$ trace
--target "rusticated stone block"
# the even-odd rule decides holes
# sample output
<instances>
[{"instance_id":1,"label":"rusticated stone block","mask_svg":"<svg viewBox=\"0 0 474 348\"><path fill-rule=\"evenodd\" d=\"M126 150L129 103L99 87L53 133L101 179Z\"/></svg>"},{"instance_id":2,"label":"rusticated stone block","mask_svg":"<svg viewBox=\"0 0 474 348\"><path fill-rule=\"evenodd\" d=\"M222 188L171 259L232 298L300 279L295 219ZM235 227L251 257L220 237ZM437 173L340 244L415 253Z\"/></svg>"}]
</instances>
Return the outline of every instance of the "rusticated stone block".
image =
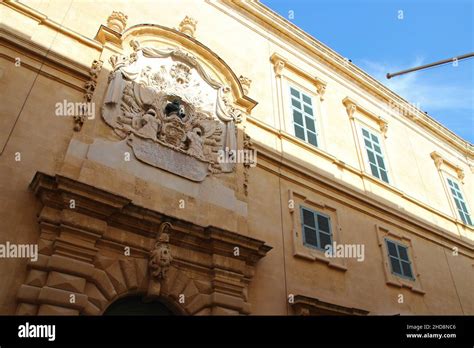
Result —
<instances>
[{"instance_id":1,"label":"rusticated stone block","mask_svg":"<svg viewBox=\"0 0 474 348\"><path fill-rule=\"evenodd\" d=\"M79 293L83 293L85 288L86 280L83 278L63 273L53 271L49 273L47 281L47 286L73 292Z\"/></svg>"},{"instance_id":2,"label":"rusticated stone block","mask_svg":"<svg viewBox=\"0 0 474 348\"><path fill-rule=\"evenodd\" d=\"M109 300L117 296L117 292L114 287L112 283L105 272L105 271L97 269L95 269L91 279Z\"/></svg>"},{"instance_id":3,"label":"rusticated stone block","mask_svg":"<svg viewBox=\"0 0 474 348\"><path fill-rule=\"evenodd\" d=\"M182 294L185 287L190 280L184 272L179 272L178 276L175 279L172 286L170 288L169 295L175 298L178 298L179 294Z\"/></svg>"},{"instance_id":4,"label":"rusticated stone block","mask_svg":"<svg viewBox=\"0 0 474 348\"><path fill-rule=\"evenodd\" d=\"M194 280L194 283L198 289L200 293L207 294L211 294L212 292L212 286L211 282L207 281L199 280Z\"/></svg>"},{"instance_id":5,"label":"rusticated stone block","mask_svg":"<svg viewBox=\"0 0 474 348\"><path fill-rule=\"evenodd\" d=\"M62 307L48 304L42 304L39 309L38 314L39 315L64 315L66 316L79 315L79 310L75 309Z\"/></svg>"},{"instance_id":6,"label":"rusticated stone block","mask_svg":"<svg viewBox=\"0 0 474 348\"><path fill-rule=\"evenodd\" d=\"M91 302L87 302L86 306L85 307L82 312L82 314L89 315L99 315L101 314L101 310L93 304Z\"/></svg>"},{"instance_id":7,"label":"rusticated stone block","mask_svg":"<svg viewBox=\"0 0 474 348\"><path fill-rule=\"evenodd\" d=\"M211 309L208 307L209 308L205 308L201 310L194 314L196 316L207 316L211 315Z\"/></svg>"},{"instance_id":8,"label":"rusticated stone block","mask_svg":"<svg viewBox=\"0 0 474 348\"><path fill-rule=\"evenodd\" d=\"M193 281L190 281L184 290L183 292L186 301L191 301L195 296L199 294L199 290L196 286Z\"/></svg>"},{"instance_id":9,"label":"rusticated stone block","mask_svg":"<svg viewBox=\"0 0 474 348\"><path fill-rule=\"evenodd\" d=\"M87 304L87 296L82 294L75 293L68 291L52 288L46 286L42 288L39 294L38 299L39 303L44 303L62 306L69 308L83 309Z\"/></svg>"},{"instance_id":10,"label":"rusticated stone block","mask_svg":"<svg viewBox=\"0 0 474 348\"><path fill-rule=\"evenodd\" d=\"M162 283L162 288L161 290L162 292L167 294L171 293L171 289L177 276L178 276L179 272L175 267L171 266L168 271L165 279Z\"/></svg>"},{"instance_id":11,"label":"rusticated stone block","mask_svg":"<svg viewBox=\"0 0 474 348\"><path fill-rule=\"evenodd\" d=\"M73 274L87 278L91 277L94 271L94 266L88 263L80 261L70 258L63 256L58 255L54 255L50 257L48 265L49 268L58 271L69 274Z\"/></svg>"},{"instance_id":12,"label":"rusticated stone block","mask_svg":"<svg viewBox=\"0 0 474 348\"><path fill-rule=\"evenodd\" d=\"M20 286L18 293L17 298L19 302L23 302L36 303L41 288L24 284Z\"/></svg>"},{"instance_id":13,"label":"rusticated stone block","mask_svg":"<svg viewBox=\"0 0 474 348\"><path fill-rule=\"evenodd\" d=\"M36 315L38 311L38 305L31 304L27 303L20 303L17 308L16 313L16 315Z\"/></svg>"},{"instance_id":14,"label":"rusticated stone block","mask_svg":"<svg viewBox=\"0 0 474 348\"><path fill-rule=\"evenodd\" d=\"M105 270L106 273L114 287L117 293L120 294L126 291L127 290L127 286L119 263L118 260L117 261L113 263L107 268Z\"/></svg>"},{"instance_id":15,"label":"rusticated stone block","mask_svg":"<svg viewBox=\"0 0 474 348\"><path fill-rule=\"evenodd\" d=\"M29 271L26 279L25 284L38 287L41 287L45 285L48 273L44 271L33 269Z\"/></svg>"},{"instance_id":16,"label":"rusticated stone block","mask_svg":"<svg viewBox=\"0 0 474 348\"><path fill-rule=\"evenodd\" d=\"M235 310L230 309L218 306L214 306L216 307L212 307L211 313L213 314L211 315L239 315L239 312Z\"/></svg>"},{"instance_id":17,"label":"rusticated stone block","mask_svg":"<svg viewBox=\"0 0 474 348\"><path fill-rule=\"evenodd\" d=\"M138 286L135 267L135 262L134 264L133 259L129 260L120 259L119 262L122 271L127 287L129 290L133 290L137 288Z\"/></svg>"},{"instance_id":18,"label":"rusticated stone block","mask_svg":"<svg viewBox=\"0 0 474 348\"><path fill-rule=\"evenodd\" d=\"M234 309L241 310L244 303L243 299L241 298L225 294L216 292L215 291L212 295L212 303L215 305L219 305L228 308L232 308Z\"/></svg>"},{"instance_id":19,"label":"rusticated stone block","mask_svg":"<svg viewBox=\"0 0 474 348\"><path fill-rule=\"evenodd\" d=\"M185 307L187 311L189 314L193 314L201 310L202 308L207 307L211 305L211 295L199 294L187 305Z\"/></svg>"},{"instance_id":20,"label":"rusticated stone block","mask_svg":"<svg viewBox=\"0 0 474 348\"><path fill-rule=\"evenodd\" d=\"M47 255L51 255L53 251L53 241L42 238L40 238L38 244L38 252L41 254Z\"/></svg>"},{"instance_id":21,"label":"rusticated stone block","mask_svg":"<svg viewBox=\"0 0 474 348\"><path fill-rule=\"evenodd\" d=\"M84 292L88 297L89 302L93 303L95 306L102 310L107 306L108 301L97 287L96 285L88 282L85 287L85 291Z\"/></svg>"},{"instance_id":22,"label":"rusticated stone block","mask_svg":"<svg viewBox=\"0 0 474 348\"><path fill-rule=\"evenodd\" d=\"M51 256L44 255L40 253L38 255L38 259L35 261L30 260L28 261L28 265L30 268L39 269L47 269L50 257Z\"/></svg>"},{"instance_id":23,"label":"rusticated stone block","mask_svg":"<svg viewBox=\"0 0 474 348\"><path fill-rule=\"evenodd\" d=\"M148 274L148 260L146 259L138 259L134 259L135 263L136 275L138 287L140 289L146 289L148 281L147 272Z\"/></svg>"}]
</instances>

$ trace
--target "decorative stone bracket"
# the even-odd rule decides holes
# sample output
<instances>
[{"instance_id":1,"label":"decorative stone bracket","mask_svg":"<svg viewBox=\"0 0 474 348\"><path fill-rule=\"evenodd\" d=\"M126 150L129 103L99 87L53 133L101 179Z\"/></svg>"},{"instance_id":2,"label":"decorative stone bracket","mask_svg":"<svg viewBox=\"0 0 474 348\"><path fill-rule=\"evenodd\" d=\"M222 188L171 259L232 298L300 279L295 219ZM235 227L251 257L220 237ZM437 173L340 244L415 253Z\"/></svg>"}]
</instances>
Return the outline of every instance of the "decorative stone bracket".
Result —
<instances>
[{"instance_id":1,"label":"decorative stone bracket","mask_svg":"<svg viewBox=\"0 0 474 348\"><path fill-rule=\"evenodd\" d=\"M121 46L122 40L122 34L126 27L128 16L122 13L114 10L107 20L107 25L101 25L96 35L95 39L104 45L106 42L110 42L118 46Z\"/></svg>"},{"instance_id":2,"label":"decorative stone bracket","mask_svg":"<svg viewBox=\"0 0 474 348\"><path fill-rule=\"evenodd\" d=\"M137 206L128 199L68 178L37 173L29 186L43 204L38 220L40 229L38 261L29 263L26 281L19 287L17 315L101 315L113 301L129 294L155 295L166 303L172 304L177 313L209 315L222 314L251 314L251 307L248 301L248 286L255 272L255 264L272 248L261 241L212 226L200 226ZM148 291L158 289L150 285L153 281L159 281L159 292ZM240 255L235 256L236 247ZM167 254L172 249L173 255Z\"/></svg>"},{"instance_id":3,"label":"decorative stone bracket","mask_svg":"<svg viewBox=\"0 0 474 348\"><path fill-rule=\"evenodd\" d=\"M441 156L438 152L434 151L430 154L430 155L434 162L436 167L438 170L442 170L445 166L448 168L452 169L456 174L458 178L461 182L463 182L465 175L463 169L459 166L447 160Z\"/></svg>"}]
</instances>

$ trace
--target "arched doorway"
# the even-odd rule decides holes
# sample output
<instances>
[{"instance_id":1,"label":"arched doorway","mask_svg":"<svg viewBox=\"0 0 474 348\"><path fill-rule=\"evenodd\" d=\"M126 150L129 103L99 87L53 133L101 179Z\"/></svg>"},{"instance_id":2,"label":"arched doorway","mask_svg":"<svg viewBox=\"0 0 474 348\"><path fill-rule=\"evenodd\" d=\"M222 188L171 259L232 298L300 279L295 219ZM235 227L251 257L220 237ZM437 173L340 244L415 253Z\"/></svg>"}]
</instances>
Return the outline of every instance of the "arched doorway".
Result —
<instances>
[{"instance_id":1,"label":"arched doorway","mask_svg":"<svg viewBox=\"0 0 474 348\"><path fill-rule=\"evenodd\" d=\"M177 315L176 311L174 311L168 306L162 302L158 300L159 301L144 302L142 296L129 296L119 299L114 302L104 311L103 315L106 316L127 315L148 316L164 316Z\"/></svg>"}]
</instances>

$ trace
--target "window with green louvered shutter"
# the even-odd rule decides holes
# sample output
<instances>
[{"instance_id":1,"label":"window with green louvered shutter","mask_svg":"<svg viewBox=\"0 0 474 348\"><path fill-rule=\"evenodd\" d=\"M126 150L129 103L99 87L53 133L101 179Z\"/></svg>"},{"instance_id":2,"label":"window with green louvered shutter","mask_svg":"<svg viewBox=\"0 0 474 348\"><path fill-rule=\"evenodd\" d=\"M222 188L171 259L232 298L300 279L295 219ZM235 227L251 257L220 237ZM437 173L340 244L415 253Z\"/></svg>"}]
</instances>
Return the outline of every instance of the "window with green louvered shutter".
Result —
<instances>
[{"instance_id":1,"label":"window with green louvered shutter","mask_svg":"<svg viewBox=\"0 0 474 348\"><path fill-rule=\"evenodd\" d=\"M293 119L294 135L300 139L305 141L317 147L318 145L315 115L312 98L293 87L290 87L290 94L292 115Z\"/></svg>"},{"instance_id":2,"label":"window with green louvered shutter","mask_svg":"<svg viewBox=\"0 0 474 348\"><path fill-rule=\"evenodd\" d=\"M332 245L332 238L330 217L326 215L312 210L305 207L300 207L301 216L301 220L303 240L304 245L323 250L325 250L326 245Z\"/></svg>"}]
</instances>

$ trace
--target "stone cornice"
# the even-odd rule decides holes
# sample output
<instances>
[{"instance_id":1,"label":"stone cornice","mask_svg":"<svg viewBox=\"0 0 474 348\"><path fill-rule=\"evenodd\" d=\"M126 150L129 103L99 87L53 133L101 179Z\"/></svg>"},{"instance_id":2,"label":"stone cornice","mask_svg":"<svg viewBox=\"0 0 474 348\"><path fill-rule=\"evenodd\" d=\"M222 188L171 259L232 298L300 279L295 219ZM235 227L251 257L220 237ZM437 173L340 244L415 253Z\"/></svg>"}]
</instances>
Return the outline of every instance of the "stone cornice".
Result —
<instances>
[{"instance_id":1,"label":"stone cornice","mask_svg":"<svg viewBox=\"0 0 474 348\"><path fill-rule=\"evenodd\" d=\"M53 52L48 52L47 48L36 44L0 27L0 42L3 46L23 54L32 59L34 63L22 60L21 65L33 71L38 72L45 76L51 77L61 81L61 83L68 85L73 88L77 89L84 92L83 84L89 77L89 73L90 67L79 63L64 56ZM74 78L78 81L77 84L73 84L56 74L52 77L47 68L52 68L57 71L64 73ZM13 58L5 55L5 58ZM77 87L81 85L80 89Z\"/></svg>"},{"instance_id":2,"label":"stone cornice","mask_svg":"<svg viewBox=\"0 0 474 348\"><path fill-rule=\"evenodd\" d=\"M464 155L474 159L474 146L460 137L420 110L416 108L405 100L346 59L305 32L258 1L248 1L232 0L227 2L223 3L236 9L243 14L259 23L263 24L265 28L275 33L291 42L296 44L312 53L331 67L336 71L346 75L376 96L386 102L396 106L401 110L409 110L407 117L433 133L442 140L448 143Z\"/></svg>"},{"instance_id":3,"label":"stone cornice","mask_svg":"<svg viewBox=\"0 0 474 348\"><path fill-rule=\"evenodd\" d=\"M118 227L124 230L151 238L155 237L159 225L163 222L170 222L173 226L173 233L171 239L172 244L222 256L231 256L235 247L239 247L240 258L248 264L253 265L273 248L259 240L213 226L202 226L174 217L165 215L159 212L135 205L132 201L126 198L69 178L57 175L53 176L43 173L37 172L30 185L30 189L38 196L44 205L56 209L64 209L69 210L69 203L72 198L75 202L74 212L107 222L107 226Z\"/></svg>"},{"instance_id":4,"label":"stone cornice","mask_svg":"<svg viewBox=\"0 0 474 348\"><path fill-rule=\"evenodd\" d=\"M44 15L40 12L20 2L10 0L6 0L2 3L6 6L35 20L40 24L50 28L59 32L76 40L82 44L101 51L103 46L98 42L94 40L88 38L60 24Z\"/></svg>"},{"instance_id":5,"label":"stone cornice","mask_svg":"<svg viewBox=\"0 0 474 348\"><path fill-rule=\"evenodd\" d=\"M99 42L104 45L108 42L110 42L118 46L119 47L121 47L122 42L121 37L121 33L119 33L104 25L100 25L98 32L96 34L95 39Z\"/></svg>"}]
</instances>

